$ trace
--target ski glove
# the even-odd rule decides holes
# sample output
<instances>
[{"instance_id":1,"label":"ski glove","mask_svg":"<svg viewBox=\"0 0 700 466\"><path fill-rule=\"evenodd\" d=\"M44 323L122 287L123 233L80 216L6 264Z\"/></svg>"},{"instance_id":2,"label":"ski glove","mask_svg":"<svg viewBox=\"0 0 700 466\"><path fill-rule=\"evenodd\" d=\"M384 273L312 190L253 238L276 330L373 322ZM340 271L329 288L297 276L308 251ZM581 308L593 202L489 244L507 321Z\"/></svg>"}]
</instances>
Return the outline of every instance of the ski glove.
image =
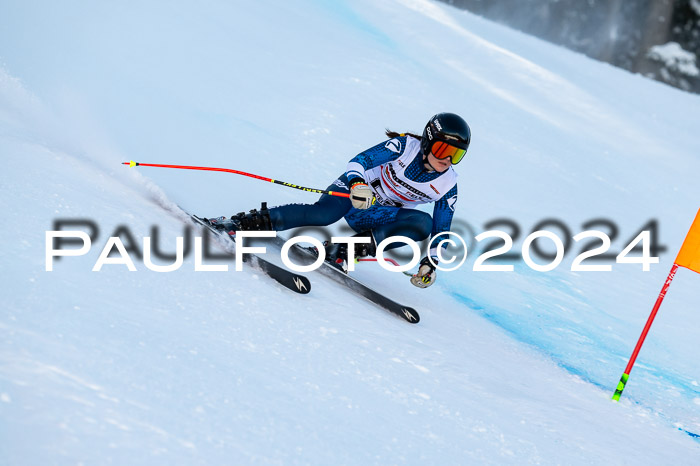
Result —
<instances>
[{"instance_id":1,"label":"ski glove","mask_svg":"<svg viewBox=\"0 0 700 466\"><path fill-rule=\"evenodd\" d=\"M373 199L373 194L370 188L361 178L359 178L351 182L350 189L351 187L350 199L353 206L357 209L367 209L371 207Z\"/></svg>"},{"instance_id":2,"label":"ski glove","mask_svg":"<svg viewBox=\"0 0 700 466\"><path fill-rule=\"evenodd\" d=\"M410 282L415 286L422 288L426 288L430 286L435 282L436 276L436 268L430 261L429 257L427 256L421 260L418 272L411 277ZM433 259L433 263L437 266L437 260Z\"/></svg>"}]
</instances>

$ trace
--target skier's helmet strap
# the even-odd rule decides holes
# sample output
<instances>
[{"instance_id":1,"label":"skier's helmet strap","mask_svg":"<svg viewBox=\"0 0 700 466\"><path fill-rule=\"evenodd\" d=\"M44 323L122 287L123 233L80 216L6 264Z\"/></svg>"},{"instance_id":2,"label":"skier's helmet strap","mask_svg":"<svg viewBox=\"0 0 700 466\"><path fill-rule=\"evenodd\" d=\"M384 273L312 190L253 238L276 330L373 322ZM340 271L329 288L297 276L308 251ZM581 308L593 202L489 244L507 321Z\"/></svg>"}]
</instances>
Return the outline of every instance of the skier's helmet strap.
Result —
<instances>
[{"instance_id":1,"label":"skier's helmet strap","mask_svg":"<svg viewBox=\"0 0 700 466\"><path fill-rule=\"evenodd\" d=\"M464 156L469 146L471 137L471 131L466 121L456 114L450 113L440 113L432 117L426 125L421 140L421 147L423 154L428 155L432 150L433 154L437 156L435 150L439 149L440 156L437 158L445 158L450 157L453 164L459 163ZM438 147L434 148L433 144L439 141L443 142Z\"/></svg>"}]
</instances>

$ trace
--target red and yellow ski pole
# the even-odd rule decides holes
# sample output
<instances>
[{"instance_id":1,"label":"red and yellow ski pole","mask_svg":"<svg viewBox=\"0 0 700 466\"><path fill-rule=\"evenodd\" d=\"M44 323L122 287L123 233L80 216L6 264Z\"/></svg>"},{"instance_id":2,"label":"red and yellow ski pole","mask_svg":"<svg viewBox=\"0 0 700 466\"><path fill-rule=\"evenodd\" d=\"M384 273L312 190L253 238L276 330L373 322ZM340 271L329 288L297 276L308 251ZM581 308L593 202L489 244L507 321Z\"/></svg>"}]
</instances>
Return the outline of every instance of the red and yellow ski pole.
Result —
<instances>
[{"instance_id":1,"label":"red and yellow ski pole","mask_svg":"<svg viewBox=\"0 0 700 466\"><path fill-rule=\"evenodd\" d=\"M327 194L333 196L349 198L351 194L347 193L311 188L303 187L290 183L240 171L231 169L210 167L189 166L181 165L155 164L141 163L131 161L121 163L131 167L140 166L194 170L214 171L230 173L241 175L265 181L308 192L323 194Z\"/></svg>"}]
</instances>

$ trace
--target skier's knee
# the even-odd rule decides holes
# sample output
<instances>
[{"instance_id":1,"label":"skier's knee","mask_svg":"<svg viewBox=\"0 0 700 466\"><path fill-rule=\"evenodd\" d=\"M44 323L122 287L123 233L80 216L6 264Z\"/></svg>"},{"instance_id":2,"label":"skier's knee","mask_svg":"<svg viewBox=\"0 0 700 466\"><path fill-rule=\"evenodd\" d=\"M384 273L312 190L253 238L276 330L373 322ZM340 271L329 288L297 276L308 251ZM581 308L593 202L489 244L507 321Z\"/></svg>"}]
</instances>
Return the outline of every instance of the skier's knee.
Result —
<instances>
[{"instance_id":1,"label":"skier's knee","mask_svg":"<svg viewBox=\"0 0 700 466\"><path fill-rule=\"evenodd\" d=\"M419 223L420 225L420 241L429 237L432 231L433 225L433 220L431 216L427 213L421 212L423 214Z\"/></svg>"},{"instance_id":2,"label":"skier's knee","mask_svg":"<svg viewBox=\"0 0 700 466\"><path fill-rule=\"evenodd\" d=\"M406 219L407 227L410 237L417 241L421 241L429 237L432 231L433 221L431 216L424 212L416 211L411 213L410 217Z\"/></svg>"}]
</instances>

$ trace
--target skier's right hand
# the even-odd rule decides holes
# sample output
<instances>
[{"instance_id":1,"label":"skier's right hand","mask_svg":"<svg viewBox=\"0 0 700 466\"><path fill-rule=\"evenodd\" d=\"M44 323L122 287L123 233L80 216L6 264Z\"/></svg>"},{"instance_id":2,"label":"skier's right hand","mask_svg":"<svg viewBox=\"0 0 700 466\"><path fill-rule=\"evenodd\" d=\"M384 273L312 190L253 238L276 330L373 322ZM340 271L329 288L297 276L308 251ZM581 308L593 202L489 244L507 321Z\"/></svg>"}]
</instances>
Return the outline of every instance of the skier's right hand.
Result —
<instances>
[{"instance_id":1,"label":"skier's right hand","mask_svg":"<svg viewBox=\"0 0 700 466\"><path fill-rule=\"evenodd\" d=\"M357 209L367 209L372 206L373 197L373 193L367 184L361 179L356 179L351 185L350 199L353 206Z\"/></svg>"},{"instance_id":2,"label":"skier's right hand","mask_svg":"<svg viewBox=\"0 0 700 466\"><path fill-rule=\"evenodd\" d=\"M437 260L435 259L431 262L428 256L427 256L421 260L418 272L411 277L410 282L415 286L422 288L426 288L430 286L435 282L436 274L436 268Z\"/></svg>"}]
</instances>

